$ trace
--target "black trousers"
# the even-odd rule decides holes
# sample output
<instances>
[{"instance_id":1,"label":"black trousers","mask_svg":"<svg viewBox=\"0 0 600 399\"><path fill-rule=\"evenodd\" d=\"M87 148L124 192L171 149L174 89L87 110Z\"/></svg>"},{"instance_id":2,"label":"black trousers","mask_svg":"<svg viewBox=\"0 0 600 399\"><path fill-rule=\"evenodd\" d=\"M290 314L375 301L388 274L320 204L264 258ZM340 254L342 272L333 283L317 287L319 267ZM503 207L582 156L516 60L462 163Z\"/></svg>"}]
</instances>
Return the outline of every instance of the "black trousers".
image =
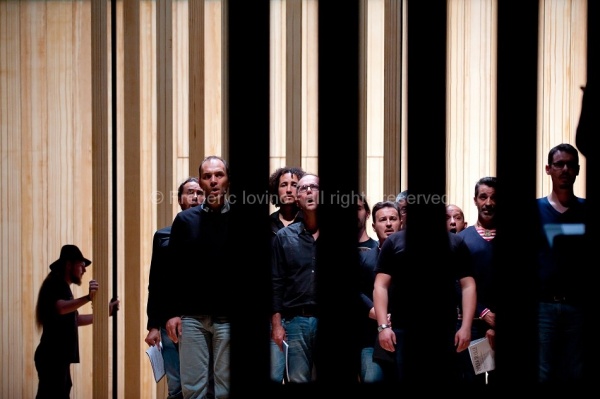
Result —
<instances>
[{"instance_id":1,"label":"black trousers","mask_svg":"<svg viewBox=\"0 0 600 399\"><path fill-rule=\"evenodd\" d=\"M36 399L69 399L72 386L72 381L70 371L70 363L65 363L43 355L36 349L35 358L35 366L38 374L39 382Z\"/></svg>"}]
</instances>

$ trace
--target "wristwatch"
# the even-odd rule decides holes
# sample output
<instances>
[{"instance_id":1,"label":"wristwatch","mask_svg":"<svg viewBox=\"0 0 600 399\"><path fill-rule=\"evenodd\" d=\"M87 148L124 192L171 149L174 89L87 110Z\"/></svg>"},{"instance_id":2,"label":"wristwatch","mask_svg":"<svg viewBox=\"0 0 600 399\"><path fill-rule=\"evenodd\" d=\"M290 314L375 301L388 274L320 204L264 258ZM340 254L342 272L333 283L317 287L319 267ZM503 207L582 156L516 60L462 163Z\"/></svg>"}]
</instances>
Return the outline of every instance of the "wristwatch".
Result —
<instances>
[{"instance_id":1,"label":"wristwatch","mask_svg":"<svg viewBox=\"0 0 600 399\"><path fill-rule=\"evenodd\" d=\"M382 324L377 327L377 331L380 332L385 329L388 328L390 328L390 325L386 324Z\"/></svg>"}]
</instances>

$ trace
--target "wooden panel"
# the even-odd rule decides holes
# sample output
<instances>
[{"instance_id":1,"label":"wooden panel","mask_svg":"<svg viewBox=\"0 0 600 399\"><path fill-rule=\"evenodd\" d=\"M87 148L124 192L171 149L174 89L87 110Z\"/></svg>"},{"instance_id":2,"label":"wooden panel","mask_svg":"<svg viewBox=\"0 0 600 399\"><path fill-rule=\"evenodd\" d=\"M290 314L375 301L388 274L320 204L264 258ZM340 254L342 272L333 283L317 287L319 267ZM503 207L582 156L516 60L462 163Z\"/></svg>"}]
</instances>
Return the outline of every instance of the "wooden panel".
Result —
<instances>
[{"instance_id":1,"label":"wooden panel","mask_svg":"<svg viewBox=\"0 0 600 399\"><path fill-rule=\"evenodd\" d=\"M28 360L23 359L23 343L32 337L23 336L22 315L31 309L23 308L21 302L23 269L13 266L21 264L22 252L26 252L22 247L20 221L22 209L21 199L20 154L23 148L19 133L22 127L20 106L22 99L20 93L21 67L19 35L20 31L19 4L14 2L1 2L0 7L0 72L0 92L2 96L0 103L0 147L2 154L0 161L0 175L3 186L0 195L2 206L0 214L0 230L2 234L0 242L1 255L0 286L2 290L1 297L2 322L1 355L2 364L0 368L3 381L1 391L3 397L20 397L23 393L21 382L24 363Z\"/></svg>"},{"instance_id":2,"label":"wooden panel","mask_svg":"<svg viewBox=\"0 0 600 399\"><path fill-rule=\"evenodd\" d=\"M111 296L112 270L114 247L112 231L113 192L112 185L112 131L110 124L109 87L109 33L108 2L104 0L92 2L91 23L91 59L94 66L92 73L92 149L92 172L93 236L94 257L93 259L94 275L101 287L95 297L96 303L108 303ZM107 399L112 391L110 378L112 366L109 353L112 353L108 315L108 308L97 305L94 309L93 383L91 392L94 398Z\"/></svg>"},{"instance_id":3,"label":"wooden panel","mask_svg":"<svg viewBox=\"0 0 600 399\"><path fill-rule=\"evenodd\" d=\"M285 30L285 39L286 43L285 50L285 86L286 90L285 99L286 108L285 111L286 127L285 131L286 143L286 165L297 166L301 164L302 117L302 96L303 76L302 72L303 66L303 36L302 32L303 24L303 0L287 0L285 3L285 15L286 19Z\"/></svg>"},{"instance_id":4,"label":"wooden panel","mask_svg":"<svg viewBox=\"0 0 600 399\"><path fill-rule=\"evenodd\" d=\"M286 141L287 143L286 122L286 77L286 9L284 1L276 0L272 0L270 6L270 143L271 171L286 164Z\"/></svg>"},{"instance_id":5,"label":"wooden panel","mask_svg":"<svg viewBox=\"0 0 600 399\"><path fill-rule=\"evenodd\" d=\"M173 52L173 28L172 0L167 0L157 0L156 35L157 48L156 53L157 57L156 66L157 73L156 86L156 99L157 103L156 114L157 124L155 145L150 144L156 153L156 160L149 163L156 178L156 186L151 188L151 192L169 193L174 185L173 179L174 157L173 143L174 127L174 104L173 71L174 67ZM159 226L167 226L173 219L174 204L167 200L156 202L157 220ZM165 199L170 198L166 195Z\"/></svg>"},{"instance_id":6,"label":"wooden panel","mask_svg":"<svg viewBox=\"0 0 600 399\"><path fill-rule=\"evenodd\" d=\"M483 176L496 176L496 104L495 100L496 90L496 0L487 0L472 2L460 0L453 0L448 3L448 69L447 114L448 121L446 157L448 201L457 205L463 209L467 221L474 223L477 218L477 212L472 200L475 182Z\"/></svg>"},{"instance_id":7,"label":"wooden panel","mask_svg":"<svg viewBox=\"0 0 600 399\"><path fill-rule=\"evenodd\" d=\"M152 237L156 228L155 215L156 209L150 198L154 181L164 172L163 180L169 184L162 189L168 192L172 189L172 110L171 51L163 49L166 54L159 54L158 42L161 34L169 36L168 43L170 48L172 40L169 27L172 21L165 22L165 18L172 19L170 4L163 7L163 14L160 19L157 10L159 3L154 1L145 1L140 3L138 21L133 23L139 28L138 42L128 43L136 48L131 55L138 58L136 71L126 69L125 76L126 81L133 75L131 90L139 93L139 98L124 102L126 115L139 109L139 120L125 118L126 127L125 146L126 154L137 152L136 156L125 156L125 184L122 189L126 191L125 204L125 213L127 222L125 226L125 282L129 299L125 309L125 355L135 355L125 361L127 365L134 365L138 368L127 375L125 386L126 392L131 381L139 381L139 397L149 397L155 390L151 388L154 381L149 361L144 351L148 348L139 331L146 331L146 310L149 269L152 251ZM159 165L154 151L164 143L165 148L160 150L166 152ZM157 112L164 112L164 132L158 125ZM164 76L164 91L159 89L157 76ZM165 108L160 110L158 98L165 96L166 103L160 105ZM164 60L160 63L147 61L156 61L159 57ZM135 132L134 127L137 122L139 131ZM165 210L164 221L169 220ZM139 87L134 86L137 78ZM132 375L136 375L139 379L133 379ZM134 348L138 349L136 353L132 353Z\"/></svg>"},{"instance_id":8,"label":"wooden panel","mask_svg":"<svg viewBox=\"0 0 600 399\"><path fill-rule=\"evenodd\" d=\"M385 37L384 72L385 79L383 91L384 91L383 135L381 144L383 157L383 174L382 199L395 198L398 193L402 191L403 182L401 173L403 169L401 152L402 148L402 116L403 98L402 91L404 87L402 83L403 37L403 23L402 19L404 14L402 8L404 3L400 0L386 0L384 14Z\"/></svg>"},{"instance_id":9,"label":"wooden panel","mask_svg":"<svg viewBox=\"0 0 600 399\"><path fill-rule=\"evenodd\" d=\"M389 121L386 117L397 117L399 113L387 112L385 106L389 103L391 95L398 94L392 90L386 91L390 84L389 79L392 75L389 70L398 67L399 63L389 62L388 54L390 50L389 41L386 41L386 24L380 21L387 21L386 8L386 2L381 0L367 2L367 36L361 39L366 41L366 88L366 113L361 117L365 119L366 131L362 133L365 135L365 160L360 159L359 166L364 162L366 168L358 170L361 175L366 172L367 179L359 186L359 192L365 192L372 207L375 203L388 194L383 191L383 183L389 175L397 175L400 169L394 170L394 164L400 159L396 155L391 163L385 163L388 159L384 159L387 144L386 137L388 136L386 127ZM376 235L371 228L367 228L367 233L377 240ZM394 43L398 38L394 37L390 40ZM392 100L394 104L399 104ZM390 134L394 134L393 130Z\"/></svg>"},{"instance_id":10,"label":"wooden panel","mask_svg":"<svg viewBox=\"0 0 600 399\"><path fill-rule=\"evenodd\" d=\"M196 160L190 161L189 147L197 148L197 141L190 142L190 59L191 55L189 50L190 42L188 1L174 1L172 13L173 20L172 25L173 32L172 53L173 74L172 78L173 92L173 131L172 135L174 156L171 180L171 185L164 188L169 190L170 220L158 224L157 228L170 224L180 209L176 197L173 192L188 175L198 175ZM185 152L179 153L180 143L185 143L185 145L181 144L181 148L186 148Z\"/></svg>"},{"instance_id":11,"label":"wooden panel","mask_svg":"<svg viewBox=\"0 0 600 399\"><path fill-rule=\"evenodd\" d=\"M538 110L538 138L536 172L536 196L541 197L549 194L551 190L551 180L545 172L548 151L553 147L563 142L575 145L575 136L581 108L582 91L581 87L586 85L586 44L587 16L586 0L542 0L540 4L540 40L538 76L539 81L538 90L539 105ZM586 157L580 157L581 170L574 187L576 195L585 197Z\"/></svg>"},{"instance_id":12,"label":"wooden panel","mask_svg":"<svg viewBox=\"0 0 600 399\"><path fill-rule=\"evenodd\" d=\"M73 197L73 205L71 217L72 241L77 244L85 255L95 260L93 249L93 225L91 217L93 208L93 202L80 199L89 198L94 183L92 177L92 105L91 42L91 2L70 2L68 8L72 18L71 37L67 39L72 42L71 62L73 66L71 80L73 85L72 92L65 94L72 105L72 110L69 119L73 126L73 141L68 153L73 159L73 165L69 171L72 175ZM73 390L73 397L91 397L93 375L93 329L90 325L81 329L79 337L81 361L80 365L78 390ZM92 267L85 273L81 287L75 287L73 292L76 297L86 295L88 291L88 281L97 276L97 266L94 262ZM81 314L88 314L93 312L92 305L88 304L79 309ZM58 258L58 246L54 251L49 251ZM108 290L108 281L98 281L106 286Z\"/></svg>"},{"instance_id":13,"label":"wooden panel","mask_svg":"<svg viewBox=\"0 0 600 399\"><path fill-rule=\"evenodd\" d=\"M306 171L313 173L318 173L318 138L319 134L318 117L318 106L319 102L318 93L318 65L319 61L318 50L318 1L314 0L304 0L302 13L303 23L303 37L302 41L303 45L303 67L302 71L303 79L302 132L302 163L301 167Z\"/></svg>"},{"instance_id":14,"label":"wooden panel","mask_svg":"<svg viewBox=\"0 0 600 399\"><path fill-rule=\"evenodd\" d=\"M3 281L7 282L14 287L22 285L22 295L12 297L22 303L21 313L11 314L14 309L11 305L7 313L11 319L20 318L25 314L33 315L40 285L48 273L48 265L47 258L55 254L48 255L46 249L47 242L43 234L31 234L31 231L44 231L47 219L47 197L41 194L47 192L48 179L44 178L33 180L40 171L45 158L45 146L47 127L44 123L47 110L46 105L47 101L45 79L41 79L33 71L45 71L45 59L40 58L46 53L42 50L45 36L45 5L21 3L19 13L10 17L12 22L21 22L17 24L7 24L19 29L13 38L20 38L20 42L15 41L11 42L20 46L19 50L11 46L7 46L12 56L5 58L4 53L0 58L11 59L11 63L21 63L13 83L20 83L20 91L6 96L11 99L9 103L20 107L13 110L12 116L20 119L20 126L14 125L10 131L21 133L20 170L14 170L15 176L20 173L21 184L10 189L14 195L20 195L22 204L37 204L38 211L32 206L22 206L20 220L17 224L1 223L10 228L10 236L17 237L20 233L22 241L20 251L15 251L19 247L16 242L11 246L14 258L22 266L22 283L3 277ZM9 383L1 384L15 393L20 389L23 397L34 397L37 390L37 374L33 362L34 352L38 344L41 331L37 326L34 317L22 319L23 330L19 338L23 340L23 375L15 373L18 369L14 369ZM11 338L9 347L13 349L19 348ZM22 379L36 383L16 385ZM2 363L14 367L14 360L4 363L4 358ZM0 93L11 93L1 88ZM1 262L8 267L11 263ZM12 70L3 66L2 70ZM4 43L0 47L5 48Z\"/></svg>"},{"instance_id":15,"label":"wooden panel","mask_svg":"<svg viewBox=\"0 0 600 399\"><path fill-rule=\"evenodd\" d=\"M207 1L205 5L204 32L204 48L198 48L193 51L204 51L204 64L200 66L204 71L204 103L205 107L202 111L205 119L204 132L204 154L200 154L200 161L207 155L227 156L226 135L223 124L225 115L223 111L225 90L223 84L223 58L224 54L222 29L223 11L221 1ZM195 171L199 168L200 162L196 162ZM197 152L197 149L190 149Z\"/></svg>"},{"instance_id":16,"label":"wooden panel","mask_svg":"<svg viewBox=\"0 0 600 399\"><path fill-rule=\"evenodd\" d=\"M205 108L205 51L205 1L193 1L188 3L188 38L189 48L182 48L189 60L189 112L188 116L189 122L189 131L185 140L183 136L179 136L176 150L176 158L189 159L188 169L185 174L198 175L198 167L205 154L206 121Z\"/></svg>"}]
</instances>

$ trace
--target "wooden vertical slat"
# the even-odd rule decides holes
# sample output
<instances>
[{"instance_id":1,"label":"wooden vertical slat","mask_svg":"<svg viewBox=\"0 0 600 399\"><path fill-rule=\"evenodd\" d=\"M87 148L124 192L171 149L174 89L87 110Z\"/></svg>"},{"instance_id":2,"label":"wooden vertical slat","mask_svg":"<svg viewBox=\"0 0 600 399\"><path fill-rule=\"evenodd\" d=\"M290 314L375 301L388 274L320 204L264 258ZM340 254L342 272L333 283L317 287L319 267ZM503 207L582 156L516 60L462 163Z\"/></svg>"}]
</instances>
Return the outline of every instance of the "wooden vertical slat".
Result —
<instances>
[{"instance_id":1,"label":"wooden vertical slat","mask_svg":"<svg viewBox=\"0 0 600 399\"><path fill-rule=\"evenodd\" d=\"M112 197L112 145L111 130L109 122L110 109L109 100L109 60L108 49L109 27L107 15L109 8L106 0L92 2L92 16L91 20L92 30L91 44L92 66L92 156L93 160L92 173L93 184L92 189L93 219L94 274L100 285L100 289L95 296L95 304L108 303L110 298L112 257L113 246L112 239L111 218L113 210ZM112 366L109 356L112 350L109 344L110 328L107 306L95 306L93 330L94 339L93 362L93 398L109 399L111 381L110 376Z\"/></svg>"},{"instance_id":2,"label":"wooden vertical slat","mask_svg":"<svg viewBox=\"0 0 600 399\"><path fill-rule=\"evenodd\" d=\"M286 142L286 165L301 166L302 133L302 94L303 76L302 71L303 63L302 42L303 36L302 32L303 26L303 9L302 0L287 0L285 3L286 7L285 11L286 19L286 65L286 128L285 132Z\"/></svg>"},{"instance_id":3,"label":"wooden vertical slat","mask_svg":"<svg viewBox=\"0 0 600 399\"><path fill-rule=\"evenodd\" d=\"M446 159L448 201L462 208L467 222L471 225L477 221L477 210L473 203L474 188L475 182L483 176L496 176L496 14L497 0L470 1L455 0L448 2L448 52L447 117L448 121Z\"/></svg>"},{"instance_id":4,"label":"wooden vertical slat","mask_svg":"<svg viewBox=\"0 0 600 399\"><path fill-rule=\"evenodd\" d=\"M144 200L141 194L141 170L143 141L141 137L142 124L145 132L151 132L146 114L151 106L147 97L142 97L142 91L151 97L151 90L145 91L148 77L148 65L142 65L141 60L142 54L148 56L153 43L140 41L148 24L142 24L142 12L146 18L147 6L136 1L124 2L124 68L123 72L125 88L123 101L124 111L124 165L124 189L128 190L124 205L124 214L128 216L124 228L124 249L126 267L125 270L125 283L129 300L124 303L125 323L125 356L124 360L125 386L125 397L143 397L140 383L142 379L140 371L142 348L139 331L141 326L140 303L141 294L140 279L140 269L141 249L139 243L141 232L142 217L140 211L140 205Z\"/></svg>"},{"instance_id":5,"label":"wooden vertical slat","mask_svg":"<svg viewBox=\"0 0 600 399\"><path fill-rule=\"evenodd\" d=\"M364 82L359 85L364 92L361 96L360 106L359 165L359 190L365 193L367 200L373 204L387 196L384 192L383 185L387 170L384 159L385 148L385 119L388 115L385 111L386 91L386 71L388 67L386 57L386 13L384 0L371 0L363 3L361 7L365 14L361 19L365 24L360 35L361 49L365 50L359 57L359 63L363 65L360 74ZM375 232L370 228L366 230L372 237L376 238ZM377 175L381 178L372 178Z\"/></svg>"},{"instance_id":6,"label":"wooden vertical slat","mask_svg":"<svg viewBox=\"0 0 600 399\"><path fill-rule=\"evenodd\" d=\"M188 1L189 25L189 140L189 175L198 175L198 167L205 154L205 44L205 25L204 21L205 17L205 1Z\"/></svg>"},{"instance_id":7,"label":"wooden vertical slat","mask_svg":"<svg viewBox=\"0 0 600 399\"><path fill-rule=\"evenodd\" d=\"M270 16L269 20L270 26L270 80L269 84L270 88L270 167L270 172L287 164L286 155L287 138L286 129L286 65L286 2L275 1L270 4ZM271 206L270 213L276 210L275 206Z\"/></svg>"},{"instance_id":8,"label":"wooden vertical slat","mask_svg":"<svg viewBox=\"0 0 600 399\"><path fill-rule=\"evenodd\" d=\"M20 154L23 148L20 136L13 133L22 129L20 107L21 101L27 99L20 96L21 64L19 3L10 2L0 5L0 70L4 72L0 77L0 92L3 98L0 104L0 150L2 156L0 162L0 176L5 187L11 187L7 190L1 190L0 197L3 203L0 215L0 231L2 235L0 243L1 253L0 257L2 268L0 272L1 306L3 320L2 327L1 374L4 382L0 391L4 397L18 397L24 393L23 387L14 381L19 381L26 359L23 359L23 344L25 339L30 338L23 335L23 309L20 297L24 292L23 269L9 266L20 265L22 261L21 253L26 251L22 246L20 222L22 209L20 165ZM17 346L18 350L12 350Z\"/></svg>"},{"instance_id":9,"label":"wooden vertical slat","mask_svg":"<svg viewBox=\"0 0 600 399\"><path fill-rule=\"evenodd\" d=\"M146 311L148 280L152 249L152 236L157 227L154 216L155 207L148 197L153 191L153 182L160 173L153 166L157 161L154 151L155 146L160 144L157 122L158 97L164 94L171 99L162 106L171 110L162 110L170 121L168 131L172 129L172 94L160 93L157 89L157 75L170 73L158 70L159 63L143 61L158 58L158 27L157 2L140 2L138 21L139 33L137 40L139 69L127 89L139 94L136 105L134 96L124 100L125 112L130 113L139 108L137 134L132 134L136 121L125 118L125 156L124 160L125 182L123 189L126 193L125 200L125 213L126 217L125 232L125 281L128 287L134 285L140 289L127 288L131 296L125 314L125 334L126 348L137 347L136 358L130 358L128 364L137 364L139 379L139 390L141 397L148 397L153 390L151 386L153 381L150 364L144 352L148 345L140 337L139 332L146 329L145 309ZM125 71L124 75L125 81L133 71ZM172 82L164 82L170 86L166 91L172 92ZM137 159L128 155L137 150ZM136 195L130 195L131 187L135 187ZM164 166L167 171L173 167Z\"/></svg>"},{"instance_id":10,"label":"wooden vertical slat","mask_svg":"<svg viewBox=\"0 0 600 399\"><path fill-rule=\"evenodd\" d=\"M585 0L545 0L540 2L539 55L538 72L539 76L538 95L539 100L538 113L538 123L537 170L536 193L538 197L547 195L551 190L551 179L545 172L548 151L553 147L563 142L575 145L576 126L580 112L582 95L581 86L585 86L586 74L586 57L585 53L586 17ZM586 197L585 172L586 158L580 159L581 170L574 186L575 195Z\"/></svg>"},{"instance_id":11,"label":"wooden vertical slat","mask_svg":"<svg viewBox=\"0 0 600 399\"><path fill-rule=\"evenodd\" d=\"M84 254L94 261L93 244L93 224L91 218L93 206L91 201L80 201L92 192L92 121L91 108L92 100L91 47L91 30L90 26L91 14L91 2L70 2L69 7L72 17L69 40L72 44L71 52L72 66L71 72L72 90L64 95L72 105L69 120L72 124L73 134L72 146L67 153L73 164L68 173L72 176L73 196L73 205L70 218L73 222L70 227L69 236L74 237L70 241L78 245ZM93 329L90 325L79 330L80 357L81 361L76 369L78 374L78 384L74 385L73 396L81 398L92 396L91 390L93 378ZM76 297L86 295L88 291L89 280L96 277L96 268L91 266L83 277L81 286L73 286L73 292ZM94 313L91 304L87 304L79 309L80 314ZM52 255L58 257L57 247Z\"/></svg>"},{"instance_id":12,"label":"wooden vertical slat","mask_svg":"<svg viewBox=\"0 0 600 399\"><path fill-rule=\"evenodd\" d=\"M157 47L156 51L157 59L157 114L156 165L157 181L156 190L161 193L164 200L157 203L157 225L162 227L170 224L173 219L173 206L170 195L175 185L173 172L174 168L173 158L173 117L174 113L173 106L173 63L172 0L158 0L157 5Z\"/></svg>"},{"instance_id":13,"label":"wooden vertical slat","mask_svg":"<svg viewBox=\"0 0 600 399\"><path fill-rule=\"evenodd\" d=\"M319 102L318 95L318 65L319 61L318 50L318 33L320 28L318 22L318 1L310 0L305 0L303 3L303 65L303 107L302 146L302 167L307 171L314 173L318 173L318 118L319 120L318 107Z\"/></svg>"},{"instance_id":14,"label":"wooden vertical slat","mask_svg":"<svg viewBox=\"0 0 600 399\"><path fill-rule=\"evenodd\" d=\"M32 177L40 171L35 169L35 165L42 165L42 142L41 138L46 127L40 121L46 113L46 104L45 85L39 84L45 80L39 78L39 69L44 70L42 59L39 59L39 42L43 41L45 25L44 11L46 7L29 3L21 3L19 11L19 17L12 20L18 23L20 43L19 59L20 65L19 72L23 76L13 81L20 82L20 90L11 103L19 105L19 109L13 109L14 116L20 116L21 128L21 142L23 147L21 151L21 187L29 187ZM21 224L22 256L21 265L23 288L20 301L24 309L35 309L39 288L48 271L45 259L44 237L33 233L44 227L43 201L38 213L31 207L26 206L21 209ZM35 317L23 322L23 378L36 383L22 385L21 397L34 397L37 391L37 374L33 361L35 350L38 344L41 331L37 327ZM44 194L45 179L39 179L38 190L20 190L22 203L27 204L34 203L36 197L47 198ZM0 81L0 94L7 92ZM7 392L2 392L2 397L9 397ZM0 66L1 70L10 70L4 66ZM2 113L0 109L0 120L4 120ZM0 15L4 15L4 10L0 10ZM3 41L0 47L6 48ZM2 54L0 58L5 59L6 55ZM30 106L20 106L26 103ZM13 131L18 131L16 125Z\"/></svg>"},{"instance_id":15,"label":"wooden vertical slat","mask_svg":"<svg viewBox=\"0 0 600 399\"><path fill-rule=\"evenodd\" d=\"M369 171L368 166L368 122L368 93L369 83L368 78L369 66L368 62L369 48L369 34L370 30L369 19L369 5L368 1L360 1L359 6L359 56L358 60L359 66L359 119L358 172L358 189L365 192L368 188L368 181L367 176Z\"/></svg>"},{"instance_id":16,"label":"wooden vertical slat","mask_svg":"<svg viewBox=\"0 0 600 399\"><path fill-rule=\"evenodd\" d=\"M402 21L403 15L402 11L403 5L402 0L385 0L385 46L384 63L385 67L384 74L384 128L383 153L384 157L383 190L384 195L394 195L403 190L401 157L402 151L402 87L402 36L403 26Z\"/></svg>"}]
</instances>

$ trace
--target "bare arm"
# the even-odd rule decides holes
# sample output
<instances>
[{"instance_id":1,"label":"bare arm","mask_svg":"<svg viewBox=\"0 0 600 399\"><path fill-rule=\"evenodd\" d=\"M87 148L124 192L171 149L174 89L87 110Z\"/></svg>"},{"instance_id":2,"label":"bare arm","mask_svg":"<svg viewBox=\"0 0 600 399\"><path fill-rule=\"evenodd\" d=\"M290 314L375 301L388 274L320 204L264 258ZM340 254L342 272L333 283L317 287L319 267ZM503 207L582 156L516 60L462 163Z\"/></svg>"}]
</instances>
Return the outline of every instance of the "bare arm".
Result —
<instances>
[{"instance_id":1,"label":"bare arm","mask_svg":"<svg viewBox=\"0 0 600 399\"><path fill-rule=\"evenodd\" d=\"M85 296L79 298L68 300L58 300L56 304L56 309L58 314L61 315L74 312L79 308L89 302L92 301L98 289L98 284L96 280L90 280L89 285L89 294Z\"/></svg>"},{"instance_id":2,"label":"bare arm","mask_svg":"<svg viewBox=\"0 0 600 399\"><path fill-rule=\"evenodd\" d=\"M286 339L286 333L282 323L281 313L274 313L271 318L271 337L275 343L279 346L279 348L283 351L282 341Z\"/></svg>"},{"instance_id":3,"label":"bare arm","mask_svg":"<svg viewBox=\"0 0 600 399\"><path fill-rule=\"evenodd\" d=\"M93 314L86 314L84 315L78 315L77 321L77 325L80 326L84 326L89 325L93 323ZM113 315L115 310L119 309L120 300L118 299L112 299L109 305L109 317Z\"/></svg>"},{"instance_id":4,"label":"bare arm","mask_svg":"<svg viewBox=\"0 0 600 399\"><path fill-rule=\"evenodd\" d=\"M457 352L460 352L468 348L471 338L471 330L476 304L476 287L474 278L470 276L460 279L462 295L462 308L463 314L461 326L455 335L455 341L454 343L457 348Z\"/></svg>"},{"instance_id":5,"label":"bare arm","mask_svg":"<svg viewBox=\"0 0 600 399\"><path fill-rule=\"evenodd\" d=\"M376 319L378 325L387 324L389 325L388 306L389 299L388 295L388 291L391 281L391 276L384 273L377 273L374 284L373 299ZM395 334L391 328L384 328L378 335L380 345L384 349L391 352L395 351L396 338Z\"/></svg>"}]
</instances>

